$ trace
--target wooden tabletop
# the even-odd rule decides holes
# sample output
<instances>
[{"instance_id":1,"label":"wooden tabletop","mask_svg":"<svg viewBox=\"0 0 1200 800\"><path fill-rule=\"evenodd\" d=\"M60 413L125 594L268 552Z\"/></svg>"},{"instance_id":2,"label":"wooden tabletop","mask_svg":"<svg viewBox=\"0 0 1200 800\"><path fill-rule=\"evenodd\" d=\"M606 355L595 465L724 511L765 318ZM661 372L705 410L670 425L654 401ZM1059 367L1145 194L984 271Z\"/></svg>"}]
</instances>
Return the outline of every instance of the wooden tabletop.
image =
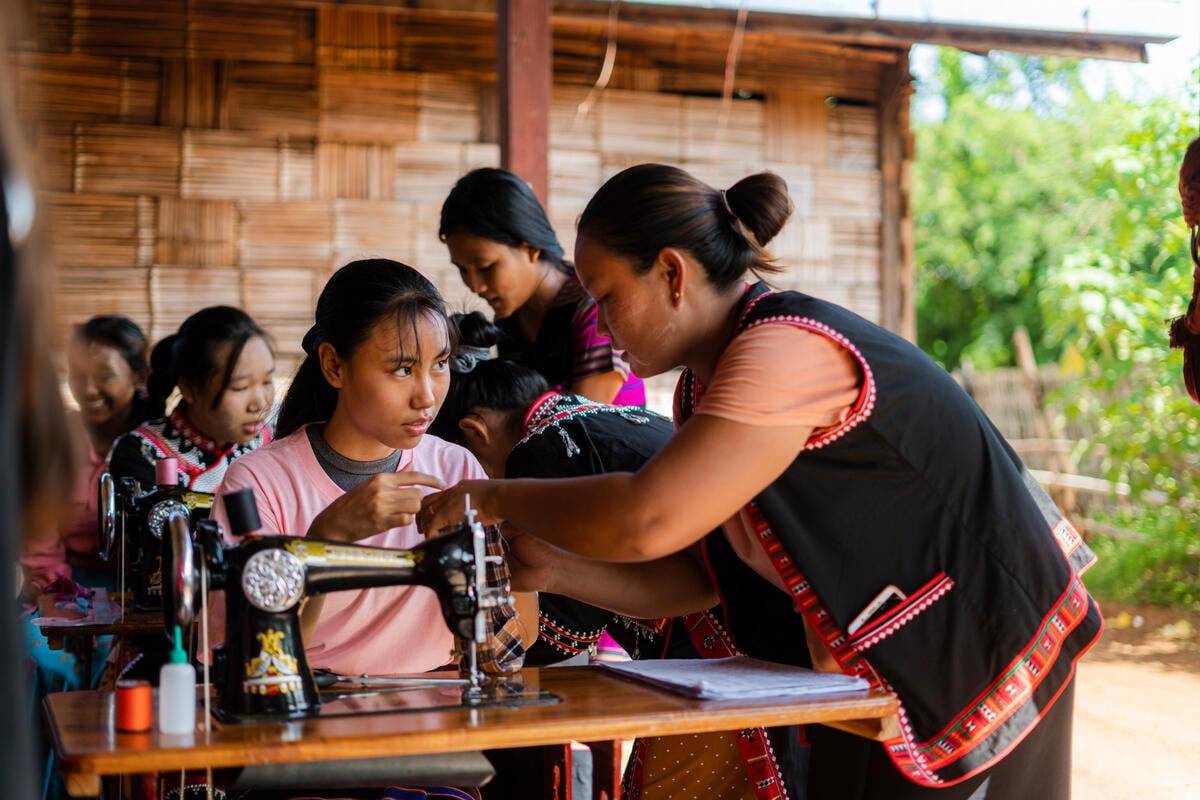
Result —
<instances>
[{"instance_id":1,"label":"wooden tabletop","mask_svg":"<svg viewBox=\"0 0 1200 800\"><path fill-rule=\"evenodd\" d=\"M114 695L106 690L50 694L45 701L49 730L69 792L74 795L99 794L101 776L185 769L435 753L560 744L572 740L599 741L706 732L788 724L824 723L876 738L894 733L896 701L890 694L872 693L817 700L700 701L683 697L614 675L597 666L523 670L526 689L549 691L562 702L514 707L492 706L349 716L320 717L294 721L247 724L218 724L214 719L211 731L182 736L119 733L114 730Z\"/></svg>"},{"instance_id":2,"label":"wooden tabletop","mask_svg":"<svg viewBox=\"0 0 1200 800\"><path fill-rule=\"evenodd\" d=\"M41 626L41 632L48 638L54 636L59 638L85 636L120 635L140 635L156 633L165 633L162 611L129 611L110 622L88 622L83 624L49 625Z\"/></svg>"}]
</instances>

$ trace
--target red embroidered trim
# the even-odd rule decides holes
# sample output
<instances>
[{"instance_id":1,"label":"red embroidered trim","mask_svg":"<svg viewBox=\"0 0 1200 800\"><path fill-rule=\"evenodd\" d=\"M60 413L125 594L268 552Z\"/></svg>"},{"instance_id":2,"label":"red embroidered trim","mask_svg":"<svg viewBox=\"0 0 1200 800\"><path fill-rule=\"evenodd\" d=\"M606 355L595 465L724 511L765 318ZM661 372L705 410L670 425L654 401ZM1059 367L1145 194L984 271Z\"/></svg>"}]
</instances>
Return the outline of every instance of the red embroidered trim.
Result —
<instances>
[{"instance_id":1,"label":"red embroidered trim","mask_svg":"<svg viewBox=\"0 0 1200 800\"><path fill-rule=\"evenodd\" d=\"M546 392L538 398L534 402L524 416L522 426L526 437L532 432L532 428L536 419L543 413L545 408L554 404L560 394L552 390Z\"/></svg>"},{"instance_id":2,"label":"red embroidered trim","mask_svg":"<svg viewBox=\"0 0 1200 800\"><path fill-rule=\"evenodd\" d=\"M855 633L850 645L860 651L866 650L887 638L928 608L953 588L955 584L952 578L943 573L912 594L902 604Z\"/></svg>"},{"instance_id":3,"label":"red embroidered trim","mask_svg":"<svg viewBox=\"0 0 1200 800\"><path fill-rule=\"evenodd\" d=\"M190 463L177 451L155 430L147 425L143 425L134 432L151 441L155 446L162 458L175 458L179 469L189 476L189 483L205 470L200 470L199 465Z\"/></svg>"},{"instance_id":4,"label":"red embroidered trim","mask_svg":"<svg viewBox=\"0 0 1200 800\"><path fill-rule=\"evenodd\" d=\"M169 418L171 423L189 443L214 455L222 455L225 453L220 450L214 441L204 436L194 429L178 407L171 414Z\"/></svg>"},{"instance_id":5,"label":"red embroidered trim","mask_svg":"<svg viewBox=\"0 0 1200 800\"><path fill-rule=\"evenodd\" d=\"M565 653L576 654L586 651L600 640L603 631L599 630L592 633L581 633L568 630L543 613L539 613L539 624L543 632L543 637L554 647ZM550 635L545 635L547 631Z\"/></svg>"},{"instance_id":6,"label":"red embroidered trim","mask_svg":"<svg viewBox=\"0 0 1200 800\"><path fill-rule=\"evenodd\" d=\"M1073 552L1079 548L1083 542L1081 536L1071 523L1066 518L1060 518L1059 522L1054 526L1053 533L1055 538L1064 555L1069 558Z\"/></svg>"},{"instance_id":7,"label":"red embroidered trim","mask_svg":"<svg viewBox=\"0 0 1200 800\"><path fill-rule=\"evenodd\" d=\"M575 404L564 410L545 416L563 395L551 391L535 402L525 417L524 425L526 438L542 432L547 428L557 423L577 417L607 410L611 407L596 403L581 403Z\"/></svg>"},{"instance_id":8,"label":"red embroidered trim","mask_svg":"<svg viewBox=\"0 0 1200 800\"><path fill-rule=\"evenodd\" d=\"M1086 615L1089 601L1086 590L1072 569L1069 587L1044 618L1040 632L1010 664L1007 669L940 733L924 742L917 741L902 700L898 706L901 734L883 743L894 763L911 781L928 786L946 786L965 780L990 767L1002 754L951 780L943 779L936 771L947 767L992 735L1029 699L1060 652L1068 634L1077 627ZM844 672L865 678L875 687L894 692L889 683L879 676L837 625L791 559L755 504L751 502L746 510L761 544L795 600L796 606L823 641ZM1039 711L1039 719L1049 710L1048 706ZM1088 648L1084 647L1074 660L1078 659Z\"/></svg>"},{"instance_id":9,"label":"red embroidered trim","mask_svg":"<svg viewBox=\"0 0 1200 800\"><path fill-rule=\"evenodd\" d=\"M819 449L839 439L870 417L874 409L877 396L877 386L871 368L864 355L850 339L832 327L810 318L791 315L780 315L756 320L746 326L745 331L767 324L785 324L820 335L836 343L851 353L859 364L863 372L863 385L858 397L846 419L833 429L811 438L805 444L805 450Z\"/></svg>"},{"instance_id":10,"label":"red embroidered trim","mask_svg":"<svg viewBox=\"0 0 1200 800\"><path fill-rule=\"evenodd\" d=\"M826 337L847 350L855 358L863 372L863 385L855 402L845 420L833 429L812 437L805 443L804 450L809 451L824 447L839 439L869 418L874 409L877 397L877 385L871 368L865 356L849 338L830 326L810 318L791 315L780 315L759 319L747 324L745 321L751 310L759 301L774 293L769 292L753 299L744 308L738 322L738 333L768 324L787 324ZM699 406L705 387L690 369L684 369L680 379L683 390L681 394L681 408L685 419L691 416Z\"/></svg>"}]
</instances>

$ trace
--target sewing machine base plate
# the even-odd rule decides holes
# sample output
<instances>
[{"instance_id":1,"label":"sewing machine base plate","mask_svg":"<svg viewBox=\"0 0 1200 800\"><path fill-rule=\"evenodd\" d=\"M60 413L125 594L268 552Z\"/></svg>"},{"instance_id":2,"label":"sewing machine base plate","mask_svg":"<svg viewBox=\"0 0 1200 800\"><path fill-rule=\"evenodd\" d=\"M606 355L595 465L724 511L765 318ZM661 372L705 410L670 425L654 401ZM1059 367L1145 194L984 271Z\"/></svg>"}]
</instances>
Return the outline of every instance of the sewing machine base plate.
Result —
<instances>
[{"instance_id":1,"label":"sewing machine base plate","mask_svg":"<svg viewBox=\"0 0 1200 800\"><path fill-rule=\"evenodd\" d=\"M324 718L364 715L418 712L491 707L516 707L530 705L547 705L561 702L561 698L549 692L531 689L518 685L503 685L485 688L482 697L470 698L464 696L464 687L460 684L447 682L447 686L400 686L392 688L370 688L351 690L333 688L320 691L321 703L319 707L308 712L289 715L257 715L233 714L214 708L213 716L222 724L251 724L319 717Z\"/></svg>"}]
</instances>

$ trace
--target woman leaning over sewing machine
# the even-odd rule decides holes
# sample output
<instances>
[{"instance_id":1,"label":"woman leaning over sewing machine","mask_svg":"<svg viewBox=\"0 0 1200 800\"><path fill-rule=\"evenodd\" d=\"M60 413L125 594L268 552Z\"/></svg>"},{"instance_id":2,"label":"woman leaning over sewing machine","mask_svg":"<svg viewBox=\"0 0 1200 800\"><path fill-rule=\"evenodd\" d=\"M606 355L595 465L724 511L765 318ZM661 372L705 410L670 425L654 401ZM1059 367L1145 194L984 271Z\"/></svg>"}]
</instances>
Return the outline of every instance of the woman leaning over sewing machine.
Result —
<instances>
[{"instance_id":1,"label":"woman leaning over sewing machine","mask_svg":"<svg viewBox=\"0 0 1200 800\"><path fill-rule=\"evenodd\" d=\"M524 588L564 591L635 614L681 613L667 601L702 608L715 581L732 635L743 652L760 658L862 676L899 697L900 733L881 744L814 725L808 747L770 740L745 743L758 751L755 789L769 798L791 777L810 800L957 800L963 798L1065 800L1069 797L1074 664L1099 636L1101 618L1079 575L1095 558L978 407L944 370L904 339L834 304L795 292L775 292L749 279L778 269L763 249L787 221L792 204L778 175L755 174L720 192L675 167L647 164L624 170L601 187L580 217L575 261L581 281L598 304L601 323L640 375L651 376L685 365L674 400L679 430L668 444L637 471L567 479L468 482L429 498L420 519L435 530L460 509L466 492L485 523L503 519L526 534L512 542L514 582L535 577ZM610 569L666 562L693 570L695 584L652 578L588 585L541 541L561 547ZM701 562L689 558L702 542Z\"/></svg>"},{"instance_id":2,"label":"woman leaning over sewing machine","mask_svg":"<svg viewBox=\"0 0 1200 800\"><path fill-rule=\"evenodd\" d=\"M403 549L424 541L413 521L424 493L486 474L468 450L426 434L447 393L452 336L443 302L434 285L413 268L389 259L350 262L331 277L318 299L314 324L304 338L305 358L279 411L278 441L238 461L228 472L220 493L252 487L265 532ZM418 587L404 586L339 592L313 597L303 611L307 656L311 667L343 674L391 674L426 671L449 664L454 643L433 593ZM518 666L524 651L519 620L499 622L494 647L485 649L491 670L507 671ZM225 527L226 515L219 499L213 517Z\"/></svg>"},{"instance_id":3,"label":"woman leaning over sewing machine","mask_svg":"<svg viewBox=\"0 0 1200 800\"><path fill-rule=\"evenodd\" d=\"M178 461L179 486L201 492L213 492L223 479L227 468L234 460L272 440L266 418L273 404L275 361L270 338L246 312L229 306L213 306L199 310L184 321L177 332L161 340L152 351L148 390L150 399L162 409L177 387L182 398L167 417L147 421L116 441L110 459L110 471L114 478L132 477L146 490L155 484L155 463L172 457Z\"/></svg>"}]
</instances>

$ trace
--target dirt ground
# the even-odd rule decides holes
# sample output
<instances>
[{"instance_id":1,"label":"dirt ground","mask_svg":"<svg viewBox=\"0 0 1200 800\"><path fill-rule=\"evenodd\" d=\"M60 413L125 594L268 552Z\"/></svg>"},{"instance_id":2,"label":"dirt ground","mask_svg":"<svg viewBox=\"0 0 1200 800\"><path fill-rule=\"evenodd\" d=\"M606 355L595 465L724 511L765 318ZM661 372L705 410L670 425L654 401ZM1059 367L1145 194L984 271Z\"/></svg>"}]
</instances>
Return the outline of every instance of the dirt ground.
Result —
<instances>
[{"instance_id":1,"label":"dirt ground","mask_svg":"<svg viewBox=\"0 0 1200 800\"><path fill-rule=\"evenodd\" d=\"M1200 713L1200 614L1153 608L1122 607L1102 604L1107 626L1103 637L1079 664L1074 722L1074 798L1081 800L1146 800L1164 798L1175 800L1200 800L1200 741L1195 720Z\"/></svg>"}]
</instances>

